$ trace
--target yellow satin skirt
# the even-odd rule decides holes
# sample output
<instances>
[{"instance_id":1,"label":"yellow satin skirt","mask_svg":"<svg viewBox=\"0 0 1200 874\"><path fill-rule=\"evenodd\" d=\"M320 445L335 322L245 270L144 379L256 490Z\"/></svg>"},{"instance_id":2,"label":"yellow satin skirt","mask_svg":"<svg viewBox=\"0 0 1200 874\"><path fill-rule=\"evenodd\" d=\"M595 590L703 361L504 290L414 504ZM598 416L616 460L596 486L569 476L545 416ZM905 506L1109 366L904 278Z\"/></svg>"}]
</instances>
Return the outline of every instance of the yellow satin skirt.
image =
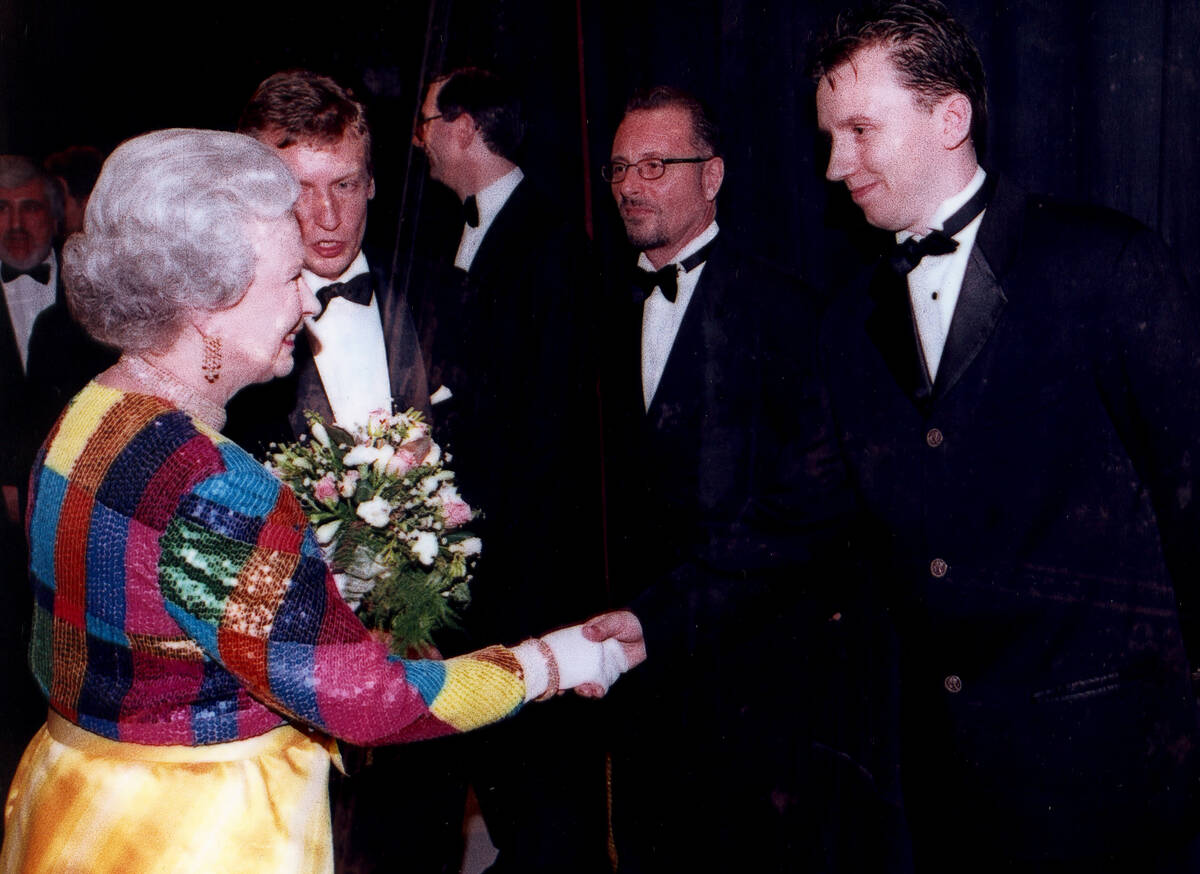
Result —
<instances>
[{"instance_id":1,"label":"yellow satin skirt","mask_svg":"<svg viewBox=\"0 0 1200 874\"><path fill-rule=\"evenodd\" d=\"M199 747L161 747L115 742L83 730L52 712L23 754L6 802L4 843L0 855L0 870L8 874L261 874L328 874L334 870L327 788L331 753L326 745L287 725L250 740Z\"/></svg>"}]
</instances>

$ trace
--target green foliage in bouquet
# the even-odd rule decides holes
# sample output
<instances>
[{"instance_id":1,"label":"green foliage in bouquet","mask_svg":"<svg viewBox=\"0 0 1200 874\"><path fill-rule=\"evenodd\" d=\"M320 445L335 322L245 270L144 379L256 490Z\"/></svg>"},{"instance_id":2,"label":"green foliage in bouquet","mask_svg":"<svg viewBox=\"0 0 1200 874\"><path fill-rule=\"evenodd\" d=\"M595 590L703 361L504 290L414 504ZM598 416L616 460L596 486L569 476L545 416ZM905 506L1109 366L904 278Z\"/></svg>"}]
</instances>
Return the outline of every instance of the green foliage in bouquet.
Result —
<instances>
[{"instance_id":1,"label":"green foliage in bouquet","mask_svg":"<svg viewBox=\"0 0 1200 874\"><path fill-rule=\"evenodd\" d=\"M482 547L479 539L461 528L476 515L456 492L453 472L444 466L441 449L428 437L428 427L418 412L411 410L393 415L373 414L365 431L356 434L326 423L316 412L305 413L312 433L291 444L273 445L268 468L295 491L313 526L333 570L341 593L367 627L389 633L393 652L406 655L432 644L432 636L439 628L456 627L457 611L469 603L471 568Z\"/></svg>"}]
</instances>

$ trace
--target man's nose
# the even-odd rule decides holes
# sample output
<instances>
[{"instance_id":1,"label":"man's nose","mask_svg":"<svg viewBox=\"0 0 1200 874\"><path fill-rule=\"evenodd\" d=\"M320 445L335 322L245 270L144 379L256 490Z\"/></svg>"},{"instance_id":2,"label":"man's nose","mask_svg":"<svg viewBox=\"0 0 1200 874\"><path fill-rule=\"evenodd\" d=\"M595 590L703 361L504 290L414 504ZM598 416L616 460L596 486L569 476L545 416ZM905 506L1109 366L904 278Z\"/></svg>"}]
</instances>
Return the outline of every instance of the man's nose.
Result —
<instances>
[{"instance_id":1,"label":"man's nose","mask_svg":"<svg viewBox=\"0 0 1200 874\"><path fill-rule=\"evenodd\" d=\"M336 229L340 223L340 208L336 198L331 192L325 192L320 197L315 209L315 220L320 227L326 230Z\"/></svg>"},{"instance_id":2,"label":"man's nose","mask_svg":"<svg viewBox=\"0 0 1200 874\"><path fill-rule=\"evenodd\" d=\"M830 155L825 175L828 180L835 182L842 181L852 173L852 162L849 150L835 141L830 145Z\"/></svg>"}]
</instances>

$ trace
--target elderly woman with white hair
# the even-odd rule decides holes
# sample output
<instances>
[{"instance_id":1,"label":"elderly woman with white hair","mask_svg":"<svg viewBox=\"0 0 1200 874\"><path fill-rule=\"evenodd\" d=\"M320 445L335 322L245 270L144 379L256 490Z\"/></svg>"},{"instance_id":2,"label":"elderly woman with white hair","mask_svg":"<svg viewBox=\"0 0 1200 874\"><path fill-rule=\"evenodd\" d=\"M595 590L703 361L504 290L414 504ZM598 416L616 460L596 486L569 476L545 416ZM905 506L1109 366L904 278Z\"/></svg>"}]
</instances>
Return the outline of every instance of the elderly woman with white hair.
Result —
<instances>
[{"instance_id":1,"label":"elderly woman with white hair","mask_svg":"<svg viewBox=\"0 0 1200 874\"><path fill-rule=\"evenodd\" d=\"M318 304L300 276L303 246L292 208L300 188L272 151L242 134L171 129L125 142L107 161L87 209L84 232L70 239L63 255L73 310L93 336L122 350L121 359L76 395L54 426L33 469L28 519L34 601L31 667L51 706L47 720L27 749L8 797L0 865L5 872L329 872L332 856L326 784L335 737L362 745L395 743L464 731L506 717L527 701L579 683L595 693L644 652L640 642L591 644L569 630L507 648L497 646L442 662L391 658L342 601L297 498L244 451L221 436L225 404L240 388L290 372L294 337Z\"/></svg>"}]
</instances>

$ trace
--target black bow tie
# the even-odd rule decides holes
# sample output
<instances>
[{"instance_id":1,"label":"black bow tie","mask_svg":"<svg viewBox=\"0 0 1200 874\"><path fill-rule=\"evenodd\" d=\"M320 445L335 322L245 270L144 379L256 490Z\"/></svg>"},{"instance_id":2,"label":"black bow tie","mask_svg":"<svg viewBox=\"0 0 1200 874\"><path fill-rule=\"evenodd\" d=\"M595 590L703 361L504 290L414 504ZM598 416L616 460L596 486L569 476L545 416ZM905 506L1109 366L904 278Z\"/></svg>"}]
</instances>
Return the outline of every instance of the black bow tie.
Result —
<instances>
[{"instance_id":1,"label":"black bow tie","mask_svg":"<svg viewBox=\"0 0 1200 874\"><path fill-rule=\"evenodd\" d=\"M473 228L478 227L480 222L476 198L474 195L466 197L462 204L462 213L465 224Z\"/></svg>"},{"instance_id":2,"label":"black bow tie","mask_svg":"<svg viewBox=\"0 0 1200 874\"><path fill-rule=\"evenodd\" d=\"M919 240L912 236L896 245L889 255L887 261L889 266L897 275L904 276L911 272L925 256L938 256L952 253L957 250L958 244L953 238L977 217L986 207L995 188L995 177L989 174L980 188L962 207L946 220L942 229L932 231Z\"/></svg>"},{"instance_id":3,"label":"black bow tie","mask_svg":"<svg viewBox=\"0 0 1200 874\"><path fill-rule=\"evenodd\" d=\"M680 267L684 273L689 273L706 260L715 243L714 239L680 262L673 262L656 271L650 271L635 266L633 280L635 291L635 297L639 303L650 295L656 287L669 302L675 303L678 288L677 279Z\"/></svg>"},{"instance_id":4,"label":"black bow tie","mask_svg":"<svg viewBox=\"0 0 1200 874\"><path fill-rule=\"evenodd\" d=\"M45 285L49 282L51 270L49 262L44 262L26 270L13 267L5 263L0 265L0 280L6 283L14 280L21 275L28 275L40 284Z\"/></svg>"},{"instance_id":5,"label":"black bow tie","mask_svg":"<svg viewBox=\"0 0 1200 874\"><path fill-rule=\"evenodd\" d=\"M373 291L373 284L370 272L365 272L357 275L345 282L335 282L321 288L315 293L322 309L315 317L320 319L332 298L341 297L353 303L365 306L370 304Z\"/></svg>"}]
</instances>

